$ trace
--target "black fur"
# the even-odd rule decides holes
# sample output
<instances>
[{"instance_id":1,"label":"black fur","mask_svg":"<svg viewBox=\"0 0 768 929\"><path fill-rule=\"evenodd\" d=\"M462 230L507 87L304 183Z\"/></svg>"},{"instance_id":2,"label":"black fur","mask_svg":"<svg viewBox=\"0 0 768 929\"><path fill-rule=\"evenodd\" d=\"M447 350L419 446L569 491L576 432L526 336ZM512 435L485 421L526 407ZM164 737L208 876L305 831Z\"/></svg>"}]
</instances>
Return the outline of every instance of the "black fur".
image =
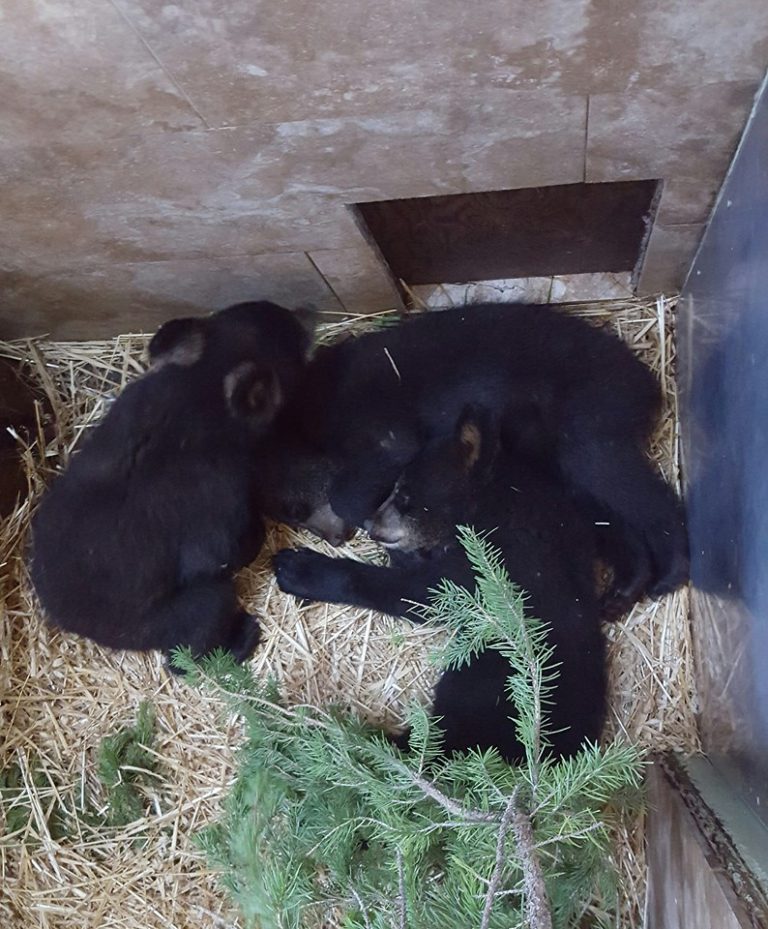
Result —
<instances>
[{"instance_id":1,"label":"black fur","mask_svg":"<svg viewBox=\"0 0 768 929\"><path fill-rule=\"evenodd\" d=\"M332 509L329 502L329 491L337 471L335 460L318 451L310 451L295 430L294 423L280 416L270 434L260 448L254 461L255 472L258 476L257 485L258 507L265 516L296 528L304 528L314 533L336 547L353 536L354 528L345 523Z\"/></svg>"},{"instance_id":2,"label":"black fur","mask_svg":"<svg viewBox=\"0 0 768 929\"><path fill-rule=\"evenodd\" d=\"M308 550L281 550L273 561L280 588L301 598L339 602L418 620L411 603L424 604L442 577L473 588L474 578L466 556L456 540L456 524L468 524L481 532L493 530L489 541L501 551L511 578L529 593L529 611L549 625L549 638L560 666L550 721L553 735L552 752L558 756L569 756L587 739L598 739L605 706L604 642L595 590L593 530L559 486L518 458L502 451L499 461L492 426L476 411L469 411L461 418L456 435L434 441L404 470L392 494L369 524L370 534L388 546L393 554L390 568L327 557ZM504 685L511 669L504 657L488 649L466 667L444 673L435 690L434 714L442 717L447 751L495 746L510 762L522 757Z\"/></svg>"},{"instance_id":3,"label":"black fur","mask_svg":"<svg viewBox=\"0 0 768 929\"><path fill-rule=\"evenodd\" d=\"M112 648L169 650L185 644L198 656L222 646L244 661L259 641L259 624L238 607L232 574L255 557L263 542L264 530L254 505L253 456L281 404L294 387L304 363L309 337L290 312L271 303L239 304L206 318L173 320L162 327L150 342L151 371L128 386L46 494L33 520L31 566L33 584L51 623Z\"/></svg>"},{"instance_id":4,"label":"black fur","mask_svg":"<svg viewBox=\"0 0 768 929\"><path fill-rule=\"evenodd\" d=\"M480 403L500 418L503 438L510 452L534 459L566 485L583 511L597 526L604 554L614 567L617 609L626 607L647 592L656 595L673 589L687 578L688 560L683 511L678 500L647 459L645 447L659 410L661 392L653 375L617 337L548 306L480 305L420 315L399 326L385 329L321 350L308 368L295 404L284 412L294 434L304 436L307 456L325 455L327 491L333 511L346 525L362 526L389 493L398 473L430 439L448 434L466 403ZM303 489L311 511L323 500L323 481L316 480Z\"/></svg>"}]
</instances>

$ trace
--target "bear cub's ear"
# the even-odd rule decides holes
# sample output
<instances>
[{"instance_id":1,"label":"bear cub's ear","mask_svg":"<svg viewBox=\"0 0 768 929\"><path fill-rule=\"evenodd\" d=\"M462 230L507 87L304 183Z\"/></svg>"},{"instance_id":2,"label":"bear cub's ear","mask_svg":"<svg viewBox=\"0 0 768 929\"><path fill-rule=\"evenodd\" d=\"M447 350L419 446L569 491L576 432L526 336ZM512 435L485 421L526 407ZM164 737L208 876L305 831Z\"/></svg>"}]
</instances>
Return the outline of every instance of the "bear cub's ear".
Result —
<instances>
[{"instance_id":1,"label":"bear cub's ear","mask_svg":"<svg viewBox=\"0 0 768 929\"><path fill-rule=\"evenodd\" d=\"M277 375L273 368L250 361L245 361L234 367L224 378L224 393L228 407L232 415L238 418L247 420L252 426L266 426L271 423L282 404L283 392Z\"/></svg>"},{"instance_id":2,"label":"bear cub's ear","mask_svg":"<svg viewBox=\"0 0 768 929\"><path fill-rule=\"evenodd\" d=\"M151 366L156 369L167 364L173 364L181 366L191 366L201 358L205 347L206 333L206 320L191 317L174 319L162 325L150 341L148 351Z\"/></svg>"},{"instance_id":3,"label":"bear cub's ear","mask_svg":"<svg viewBox=\"0 0 768 929\"><path fill-rule=\"evenodd\" d=\"M482 477L489 477L498 452L499 439L495 422L490 411L480 406L473 404L465 407L458 421L455 436L458 443L463 466L466 473Z\"/></svg>"}]
</instances>

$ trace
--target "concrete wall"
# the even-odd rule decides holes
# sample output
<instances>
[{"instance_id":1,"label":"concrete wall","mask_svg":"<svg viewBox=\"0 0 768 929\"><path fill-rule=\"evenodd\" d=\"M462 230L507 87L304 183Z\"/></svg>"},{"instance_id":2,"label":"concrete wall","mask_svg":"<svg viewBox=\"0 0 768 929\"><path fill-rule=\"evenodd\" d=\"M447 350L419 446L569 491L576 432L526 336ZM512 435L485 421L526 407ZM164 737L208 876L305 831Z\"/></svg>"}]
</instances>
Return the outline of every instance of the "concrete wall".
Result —
<instances>
[{"instance_id":1,"label":"concrete wall","mask_svg":"<svg viewBox=\"0 0 768 929\"><path fill-rule=\"evenodd\" d=\"M279 0L3 0L0 10L0 336L48 332L60 337L91 337L150 326L172 314L260 294L293 304L308 301L328 311L371 310L393 305L393 289L345 206L351 202L579 182L660 177L666 182L640 285L646 291L677 286L698 239L768 58L768 5L762 0L703 0L691 5L668 0L479 0L473 4L457 0Z\"/></svg>"}]
</instances>

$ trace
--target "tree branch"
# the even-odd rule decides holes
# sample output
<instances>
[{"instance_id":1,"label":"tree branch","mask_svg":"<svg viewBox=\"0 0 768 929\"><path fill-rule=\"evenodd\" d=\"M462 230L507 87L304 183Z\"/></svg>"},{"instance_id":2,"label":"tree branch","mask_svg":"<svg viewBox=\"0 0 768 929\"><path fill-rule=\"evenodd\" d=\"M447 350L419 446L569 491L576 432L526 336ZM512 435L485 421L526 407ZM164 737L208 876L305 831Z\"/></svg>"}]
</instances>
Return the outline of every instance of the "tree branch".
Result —
<instances>
[{"instance_id":1,"label":"tree branch","mask_svg":"<svg viewBox=\"0 0 768 929\"><path fill-rule=\"evenodd\" d=\"M525 900L526 925L531 929L552 929L552 917L543 874L535 843L530 815L516 805L516 795L513 791L511 823L517 846L523 873L523 881Z\"/></svg>"},{"instance_id":2,"label":"tree branch","mask_svg":"<svg viewBox=\"0 0 768 929\"><path fill-rule=\"evenodd\" d=\"M370 923L368 917L364 904L358 893L352 885L350 885L350 892L358 906L365 924L366 929L371 929Z\"/></svg>"},{"instance_id":3,"label":"tree branch","mask_svg":"<svg viewBox=\"0 0 768 929\"><path fill-rule=\"evenodd\" d=\"M406 896L405 879L403 858L401 850L398 848L396 853L398 870L398 884L399 888L398 901L398 929L407 929L407 919Z\"/></svg>"},{"instance_id":4,"label":"tree branch","mask_svg":"<svg viewBox=\"0 0 768 929\"><path fill-rule=\"evenodd\" d=\"M559 834L552 837L537 844L536 848L540 849L553 844L557 844L561 842L569 842L575 839L581 839L594 832L606 827L605 823L601 821L597 821L591 825L581 830L570 833Z\"/></svg>"},{"instance_id":5,"label":"tree branch","mask_svg":"<svg viewBox=\"0 0 768 929\"><path fill-rule=\"evenodd\" d=\"M444 794L426 779L412 772L403 766L415 784L428 796L449 812L466 821L487 824L495 824L500 822L499 817L493 814L480 811L467 810L458 803Z\"/></svg>"},{"instance_id":6,"label":"tree branch","mask_svg":"<svg viewBox=\"0 0 768 929\"><path fill-rule=\"evenodd\" d=\"M516 804L519 788L515 787L502 816L498 834L495 865L486 893L484 909L481 922L480 929L488 929L496 896L502 876L507 832L511 824L512 819L516 812Z\"/></svg>"}]
</instances>

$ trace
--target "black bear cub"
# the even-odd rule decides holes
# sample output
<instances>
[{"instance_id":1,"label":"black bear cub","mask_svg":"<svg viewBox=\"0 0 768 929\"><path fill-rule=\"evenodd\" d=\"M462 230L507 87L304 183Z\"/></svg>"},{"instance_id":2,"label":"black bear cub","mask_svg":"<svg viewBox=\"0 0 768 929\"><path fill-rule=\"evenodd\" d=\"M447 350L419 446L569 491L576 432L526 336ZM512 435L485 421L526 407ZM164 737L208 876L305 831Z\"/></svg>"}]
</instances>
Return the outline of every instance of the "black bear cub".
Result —
<instances>
[{"instance_id":1,"label":"black bear cub","mask_svg":"<svg viewBox=\"0 0 768 929\"><path fill-rule=\"evenodd\" d=\"M552 307L520 305L476 305L417 315L404 323L365 334L319 351L305 372L294 402L282 414L291 427L297 457L301 436L307 458L326 462L324 481L303 482L304 503L291 509L311 515L314 530L338 535L340 523L361 527L390 492L398 475L429 441L450 433L464 406L474 403L487 408L499 418L502 441L512 455L538 459L574 497L580 508L599 526L603 552L614 571L614 609L621 613L645 594L660 595L686 581L688 570L687 540L682 508L674 493L649 462L646 453L648 436L658 416L661 398L657 380L622 341L611 334Z\"/></svg>"},{"instance_id":2,"label":"black bear cub","mask_svg":"<svg viewBox=\"0 0 768 929\"><path fill-rule=\"evenodd\" d=\"M334 512L328 498L331 485L339 468L332 457L308 447L297 433L291 419L280 415L254 460L255 472L258 476L258 508L266 517L297 529L306 529L335 547L350 539L356 531Z\"/></svg>"},{"instance_id":3,"label":"black bear cub","mask_svg":"<svg viewBox=\"0 0 768 929\"><path fill-rule=\"evenodd\" d=\"M259 624L239 607L231 575L257 555L265 534L255 505L253 458L276 414L297 383L308 350L309 335L289 310L264 301L233 306L207 317L172 320L158 330L150 344L150 372L127 387L45 495L32 523L31 577L41 603L51 623L112 648L142 650L189 646L198 656L222 646L244 661L259 641Z\"/></svg>"},{"instance_id":4,"label":"black bear cub","mask_svg":"<svg viewBox=\"0 0 768 929\"><path fill-rule=\"evenodd\" d=\"M469 525L479 532L490 532L490 543L500 550L511 578L529 594L529 611L549 626L548 638L560 667L550 714L553 755L560 757L572 755L586 739L598 740L605 707L605 651L596 592L593 527L574 506L565 490L521 457L501 452L496 428L486 411L471 407L463 412L453 435L431 441L403 471L392 493L368 524L369 534L390 550L391 567L379 567L304 550L283 550L274 557L275 574L282 590L303 598L345 603L419 620L412 603L423 604L442 578L474 588L473 572L456 536L456 525ZM522 750L510 717L515 714L504 687L511 667L499 653L488 648L467 666L444 673L435 690L434 713L442 718L445 751L494 747L509 761L520 760Z\"/></svg>"}]
</instances>

